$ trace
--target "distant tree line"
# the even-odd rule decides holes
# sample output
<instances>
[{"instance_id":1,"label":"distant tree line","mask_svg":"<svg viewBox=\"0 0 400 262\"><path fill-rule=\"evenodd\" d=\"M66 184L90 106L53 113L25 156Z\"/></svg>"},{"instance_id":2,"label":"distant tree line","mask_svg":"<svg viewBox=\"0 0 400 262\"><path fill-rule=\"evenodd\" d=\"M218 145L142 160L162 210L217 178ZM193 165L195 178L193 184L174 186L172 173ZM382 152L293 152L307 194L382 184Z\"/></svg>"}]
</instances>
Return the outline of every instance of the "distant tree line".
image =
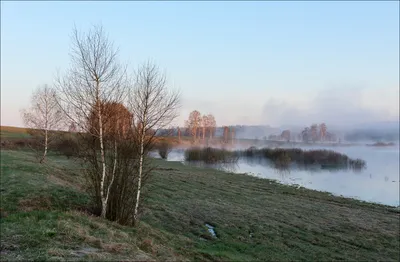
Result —
<instances>
[{"instance_id":1,"label":"distant tree line","mask_svg":"<svg viewBox=\"0 0 400 262\"><path fill-rule=\"evenodd\" d=\"M293 141L293 140L302 141L306 143L315 142L337 142L337 136L332 133L327 131L327 126L324 122L320 124L313 124L309 127L305 127L299 134L293 135L290 130L284 130L278 135L272 135L268 136L269 141L270 140L288 141L286 142ZM264 139L267 139L265 136Z\"/></svg>"},{"instance_id":2,"label":"distant tree line","mask_svg":"<svg viewBox=\"0 0 400 262\"><path fill-rule=\"evenodd\" d=\"M370 129L359 129L347 133L345 134L344 139L347 141L355 142L362 141L399 141L399 130L387 130L383 131Z\"/></svg>"},{"instance_id":3,"label":"distant tree line","mask_svg":"<svg viewBox=\"0 0 400 262\"><path fill-rule=\"evenodd\" d=\"M212 141L216 141L220 142L224 144L233 144L235 140L235 126L225 126L217 127L217 124L215 118L212 114L207 114L203 115L197 110L193 110L189 115L188 119L184 123L184 127L172 127L165 129L161 130L156 134L159 136L171 136L178 137L178 141L183 137L190 137L193 143L201 143L206 144Z\"/></svg>"},{"instance_id":4,"label":"distant tree line","mask_svg":"<svg viewBox=\"0 0 400 262\"><path fill-rule=\"evenodd\" d=\"M306 143L313 142L313 143L318 142L336 142L338 137L334 134L327 131L327 126L324 122L320 124L313 124L309 127L305 127L300 136L301 140Z\"/></svg>"}]
</instances>

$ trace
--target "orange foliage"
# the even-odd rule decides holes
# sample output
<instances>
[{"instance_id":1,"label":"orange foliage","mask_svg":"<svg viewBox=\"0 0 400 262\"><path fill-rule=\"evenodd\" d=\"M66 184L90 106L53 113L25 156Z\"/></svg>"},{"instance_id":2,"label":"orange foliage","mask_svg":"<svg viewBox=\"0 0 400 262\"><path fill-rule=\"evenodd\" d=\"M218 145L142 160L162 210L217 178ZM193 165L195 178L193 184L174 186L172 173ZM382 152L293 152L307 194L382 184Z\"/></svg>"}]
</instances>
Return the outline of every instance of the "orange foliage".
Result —
<instances>
[{"instance_id":1,"label":"orange foliage","mask_svg":"<svg viewBox=\"0 0 400 262\"><path fill-rule=\"evenodd\" d=\"M117 136L126 137L130 128L132 128L133 118L133 114L123 105L119 103L113 102L106 103L102 103L101 106L102 119L103 131L104 137L113 137ZM97 111L96 109L93 109L88 120L89 124L89 129L92 134L99 134L99 129Z\"/></svg>"}]
</instances>

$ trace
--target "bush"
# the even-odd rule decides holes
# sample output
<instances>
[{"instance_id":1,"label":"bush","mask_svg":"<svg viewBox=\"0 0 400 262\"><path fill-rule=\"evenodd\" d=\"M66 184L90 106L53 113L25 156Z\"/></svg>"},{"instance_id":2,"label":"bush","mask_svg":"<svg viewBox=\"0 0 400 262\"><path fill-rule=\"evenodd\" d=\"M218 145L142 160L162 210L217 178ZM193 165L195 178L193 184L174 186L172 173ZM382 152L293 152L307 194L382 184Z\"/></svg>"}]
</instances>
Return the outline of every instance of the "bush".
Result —
<instances>
[{"instance_id":1,"label":"bush","mask_svg":"<svg viewBox=\"0 0 400 262\"><path fill-rule=\"evenodd\" d=\"M158 147L158 152L160 156L162 159L166 159L168 158L168 154L169 154L172 148L172 147L168 142L164 141L163 142L162 141Z\"/></svg>"},{"instance_id":2,"label":"bush","mask_svg":"<svg viewBox=\"0 0 400 262\"><path fill-rule=\"evenodd\" d=\"M80 149L79 151L79 149L80 145L77 137L72 134L63 134L55 141L53 146L51 147L56 151L65 156L68 158L75 156L75 157L79 156Z\"/></svg>"},{"instance_id":3,"label":"bush","mask_svg":"<svg viewBox=\"0 0 400 262\"><path fill-rule=\"evenodd\" d=\"M45 148L42 146L43 142L38 138L37 137L33 138L26 138L16 139L2 140L1 143L1 148L4 149L8 149L12 150L17 149L29 149L40 150Z\"/></svg>"},{"instance_id":4,"label":"bush","mask_svg":"<svg viewBox=\"0 0 400 262\"><path fill-rule=\"evenodd\" d=\"M237 153L241 156L249 158L263 158L272 161L275 165L280 166L287 166L293 162L300 166L321 165L321 167L344 168L361 169L365 168L366 164L365 160L357 159L350 159L347 155L343 154L330 150L312 150L306 151L301 149L295 148L284 149L282 148L264 148L262 149L250 148L244 151L240 151Z\"/></svg>"},{"instance_id":5,"label":"bush","mask_svg":"<svg viewBox=\"0 0 400 262\"><path fill-rule=\"evenodd\" d=\"M237 162L239 158L237 153L235 152L222 149L219 149L208 147L204 148L191 148L186 150L185 153L185 160L188 161L201 161L207 164L228 163L235 163Z\"/></svg>"},{"instance_id":6,"label":"bush","mask_svg":"<svg viewBox=\"0 0 400 262\"><path fill-rule=\"evenodd\" d=\"M275 162L274 160L276 166L279 167L287 167L289 166L291 162L291 158L290 158L289 154L288 154L285 152L281 154L275 159Z\"/></svg>"}]
</instances>

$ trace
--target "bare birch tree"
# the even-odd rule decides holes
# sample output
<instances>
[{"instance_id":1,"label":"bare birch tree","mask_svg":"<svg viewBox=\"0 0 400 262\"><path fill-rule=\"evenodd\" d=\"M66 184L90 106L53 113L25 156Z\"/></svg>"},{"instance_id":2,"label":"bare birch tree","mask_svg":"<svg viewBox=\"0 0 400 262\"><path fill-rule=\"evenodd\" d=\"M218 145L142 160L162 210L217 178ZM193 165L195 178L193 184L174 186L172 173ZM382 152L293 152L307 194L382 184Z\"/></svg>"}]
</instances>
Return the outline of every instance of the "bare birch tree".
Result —
<instances>
[{"instance_id":1,"label":"bare birch tree","mask_svg":"<svg viewBox=\"0 0 400 262\"><path fill-rule=\"evenodd\" d=\"M21 111L22 116L25 126L34 129L34 132L39 136L42 143L43 148L43 152L40 158L40 163L43 163L45 161L48 150L49 145L54 137L54 131L59 128L62 121L62 112L57 102L55 90L47 85L45 85L37 88L33 93L31 99L31 106L29 109L25 109Z\"/></svg>"},{"instance_id":2,"label":"bare birch tree","mask_svg":"<svg viewBox=\"0 0 400 262\"><path fill-rule=\"evenodd\" d=\"M178 141L181 142L181 130L179 126L178 125L177 130Z\"/></svg>"},{"instance_id":3,"label":"bare birch tree","mask_svg":"<svg viewBox=\"0 0 400 262\"><path fill-rule=\"evenodd\" d=\"M209 120L207 115L203 115L202 118L202 136L203 144L205 144L206 131L208 130L209 126Z\"/></svg>"},{"instance_id":4,"label":"bare birch tree","mask_svg":"<svg viewBox=\"0 0 400 262\"><path fill-rule=\"evenodd\" d=\"M110 189L114 181L115 173L117 162L116 160L118 147L116 141L113 146L106 147L105 138L107 131L104 127L106 119L103 105L110 103L122 103L126 94L125 90L126 84L126 68L121 65L118 60L118 49L114 48L113 43L111 42L101 26L94 26L91 30L83 35L74 27L71 39L72 44L70 54L71 62L71 66L64 76L57 79L56 84L59 95L59 102L67 117L84 133L93 138L96 142L92 144L92 169L90 172L94 173L95 180L94 184L95 190L99 195L99 202L101 202L101 216L105 219L107 212L107 205L110 193ZM114 161L106 161L106 150L110 150L114 156ZM94 115L97 119L94 126L89 119Z\"/></svg>"},{"instance_id":5,"label":"bare birch tree","mask_svg":"<svg viewBox=\"0 0 400 262\"><path fill-rule=\"evenodd\" d=\"M228 126L224 126L223 137L223 143L228 143L229 141L229 128Z\"/></svg>"},{"instance_id":6,"label":"bare birch tree","mask_svg":"<svg viewBox=\"0 0 400 262\"><path fill-rule=\"evenodd\" d=\"M202 118L200 112L196 110L195 110L190 113L188 121L186 122L188 127L190 130L194 142L198 141L197 140L197 138L198 130L201 125Z\"/></svg>"},{"instance_id":7,"label":"bare birch tree","mask_svg":"<svg viewBox=\"0 0 400 262\"><path fill-rule=\"evenodd\" d=\"M209 131L209 136L211 140L214 135L216 130L216 122L215 118L212 114L208 114L207 119L208 117Z\"/></svg>"},{"instance_id":8,"label":"bare birch tree","mask_svg":"<svg viewBox=\"0 0 400 262\"><path fill-rule=\"evenodd\" d=\"M180 96L179 92L168 90L167 85L166 77L153 62L148 61L139 67L135 73L134 85L129 97L129 104L132 111L137 122L137 132L139 139L139 167L135 207L133 216L135 225L138 221L138 210L140 202L140 198L142 187L142 178L144 166L144 159L148 148L152 146L154 137L158 130L167 126L178 116L178 108L180 104ZM152 129L156 132L147 133Z\"/></svg>"}]
</instances>

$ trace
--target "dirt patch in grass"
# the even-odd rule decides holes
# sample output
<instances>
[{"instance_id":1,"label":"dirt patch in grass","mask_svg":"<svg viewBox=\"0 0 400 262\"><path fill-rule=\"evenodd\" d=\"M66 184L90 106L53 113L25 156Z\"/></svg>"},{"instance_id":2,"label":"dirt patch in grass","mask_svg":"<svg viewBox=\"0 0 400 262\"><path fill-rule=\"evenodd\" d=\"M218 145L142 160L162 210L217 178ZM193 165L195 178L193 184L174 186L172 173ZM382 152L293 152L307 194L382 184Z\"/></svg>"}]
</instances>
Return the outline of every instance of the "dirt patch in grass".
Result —
<instances>
[{"instance_id":1,"label":"dirt patch in grass","mask_svg":"<svg viewBox=\"0 0 400 262\"><path fill-rule=\"evenodd\" d=\"M6 218L8 216L8 212L4 211L0 208L0 220L2 218Z\"/></svg>"},{"instance_id":2,"label":"dirt patch in grass","mask_svg":"<svg viewBox=\"0 0 400 262\"><path fill-rule=\"evenodd\" d=\"M170 168L157 168L154 170L161 171L178 171L178 169Z\"/></svg>"},{"instance_id":3,"label":"dirt patch in grass","mask_svg":"<svg viewBox=\"0 0 400 262\"><path fill-rule=\"evenodd\" d=\"M70 182L63 179L62 178L51 174L52 175L48 175L49 182L50 181L54 183L54 184L68 187L75 188L80 191L84 191L83 190L82 186L75 183Z\"/></svg>"},{"instance_id":4,"label":"dirt patch in grass","mask_svg":"<svg viewBox=\"0 0 400 262\"><path fill-rule=\"evenodd\" d=\"M20 199L18 204L19 210L21 210L25 212L29 212L35 210L47 210L51 209L51 200L49 197L45 196L32 196L22 199Z\"/></svg>"}]
</instances>

